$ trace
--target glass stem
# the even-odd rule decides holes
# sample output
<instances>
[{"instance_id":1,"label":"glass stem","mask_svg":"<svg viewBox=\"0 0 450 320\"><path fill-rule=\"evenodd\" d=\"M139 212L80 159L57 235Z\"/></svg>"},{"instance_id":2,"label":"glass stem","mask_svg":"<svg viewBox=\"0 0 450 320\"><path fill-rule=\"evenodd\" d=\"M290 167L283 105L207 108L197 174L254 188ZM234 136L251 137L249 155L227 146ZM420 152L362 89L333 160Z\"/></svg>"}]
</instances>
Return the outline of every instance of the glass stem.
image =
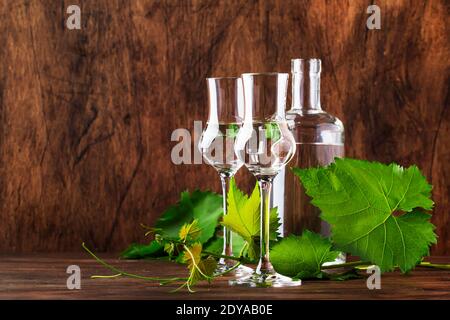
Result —
<instances>
[{"instance_id":1,"label":"glass stem","mask_svg":"<svg viewBox=\"0 0 450 320\"><path fill-rule=\"evenodd\" d=\"M222 254L226 256L231 256L233 255L232 246L232 237L231 232L228 228L224 227L223 228L223 250ZM227 213L227 197L230 177L227 175L221 174L220 176L221 180L223 197L223 214L226 215ZM229 262L229 261L221 257L220 264L225 264Z\"/></svg>"},{"instance_id":2,"label":"glass stem","mask_svg":"<svg viewBox=\"0 0 450 320\"><path fill-rule=\"evenodd\" d=\"M259 187L260 191L261 200L260 211L260 258L258 266L256 270L256 274L271 274L275 272L270 262L269 253L270 225L270 194L272 186L272 177L267 178L263 178L258 180Z\"/></svg>"}]
</instances>

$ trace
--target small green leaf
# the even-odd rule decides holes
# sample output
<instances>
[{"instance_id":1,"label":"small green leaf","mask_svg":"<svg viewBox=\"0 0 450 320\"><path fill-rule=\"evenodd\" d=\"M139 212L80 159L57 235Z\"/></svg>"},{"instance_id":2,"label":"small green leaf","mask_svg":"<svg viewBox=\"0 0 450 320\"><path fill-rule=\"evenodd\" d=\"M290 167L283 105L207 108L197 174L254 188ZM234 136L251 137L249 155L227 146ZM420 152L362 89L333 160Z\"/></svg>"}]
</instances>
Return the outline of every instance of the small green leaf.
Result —
<instances>
[{"instance_id":1,"label":"small green leaf","mask_svg":"<svg viewBox=\"0 0 450 320\"><path fill-rule=\"evenodd\" d=\"M164 246L164 250L169 256L170 259L173 255L175 251L175 244L172 242L167 242L167 244L166 242Z\"/></svg>"},{"instance_id":2,"label":"small green leaf","mask_svg":"<svg viewBox=\"0 0 450 320\"><path fill-rule=\"evenodd\" d=\"M322 271L322 275L318 277L325 280L340 281L344 281L354 279L358 279L365 278L360 274L359 274L357 269L354 268L343 272L326 272Z\"/></svg>"},{"instance_id":3,"label":"small green leaf","mask_svg":"<svg viewBox=\"0 0 450 320\"><path fill-rule=\"evenodd\" d=\"M217 263L215 259L209 256L203 260L201 256L202 252L202 245L199 243L197 243L186 249L183 253L183 262L187 264L190 271L190 276L188 281L189 285L193 285L201 280L206 280L210 281L217 266Z\"/></svg>"},{"instance_id":4,"label":"small green leaf","mask_svg":"<svg viewBox=\"0 0 450 320\"><path fill-rule=\"evenodd\" d=\"M270 252L271 261L276 271L281 274L291 277L302 279L320 277L321 275L321 267L323 263L334 261L338 256L340 252L331 250L332 246L331 242L327 239L306 229L301 236L296 236L292 235L283 239L273 246Z\"/></svg>"},{"instance_id":5,"label":"small green leaf","mask_svg":"<svg viewBox=\"0 0 450 320\"><path fill-rule=\"evenodd\" d=\"M140 259L148 257L158 257L164 254L164 248L161 244L156 241L152 241L148 244L139 244L133 243L125 250L120 254L120 257L126 259Z\"/></svg>"},{"instance_id":6,"label":"small green leaf","mask_svg":"<svg viewBox=\"0 0 450 320\"><path fill-rule=\"evenodd\" d=\"M202 231L198 224L198 220L194 219L191 223L184 224L182 227L179 232L179 239L184 242L186 242L198 239L200 236Z\"/></svg>"},{"instance_id":7,"label":"small green leaf","mask_svg":"<svg viewBox=\"0 0 450 320\"><path fill-rule=\"evenodd\" d=\"M204 250L215 254L222 254L223 250L223 237L216 237L211 240L211 241L204 245ZM245 242L242 237L237 234L233 232L232 233L232 243L233 253L236 257L240 253L245 243Z\"/></svg>"},{"instance_id":8,"label":"small green leaf","mask_svg":"<svg viewBox=\"0 0 450 320\"><path fill-rule=\"evenodd\" d=\"M251 259L257 258L258 245L255 243L255 239L259 234L260 227L259 222L259 201L260 203L258 186L255 187L250 198L237 188L237 187L233 178L230 182L230 186L227 198L228 208L227 214L223 218L222 224L242 237L248 244L248 252Z\"/></svg>"},{"instance_id":9,"label":"small green leaf","mask_svg":"<svg viewBox=\"0 0 450 320\"><path fill-rule=\"evenodd\" d=\"M246 195L238 189L233 178L230 183L230 186L227 198L228 206L228 210L227 215L223 217L223 225L239 235L248 243L248 256L253 260L257 258L259 254L260 224L260 195L258 185L256 185L250 197ZM279 235L278 230L280 224L277 212L277 208L272 208L270 214L270 240L276 240Z\"/></svg>"}]
</instances>

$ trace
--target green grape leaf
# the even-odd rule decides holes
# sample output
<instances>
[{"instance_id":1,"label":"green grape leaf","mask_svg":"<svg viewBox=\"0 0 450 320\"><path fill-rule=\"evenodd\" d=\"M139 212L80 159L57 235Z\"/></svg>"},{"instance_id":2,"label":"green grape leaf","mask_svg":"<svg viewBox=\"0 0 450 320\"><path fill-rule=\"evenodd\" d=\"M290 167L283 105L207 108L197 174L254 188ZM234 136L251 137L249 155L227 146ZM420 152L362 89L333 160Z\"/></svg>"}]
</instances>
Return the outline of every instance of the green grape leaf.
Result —
<instances>
[{"instance_id":1,"label":"green grape leaf","mask_svg":"<svg viewBox=\"0 0 450 320\"><path fill-rule=\"evenodd\" d=\"M176 238L179 236L179 232L182 226L187 223L191 223L194 219L198 219L198 226L201 230L201 234L198 239L198 242L203 243L207 242L214 234L219 218L223 212L223 201L220 195L210 192L204 192L196 190L190 194L187 192L182 192L180 201L177 204L170 207L162 214L155 224L155 228L160 230L160 234L165 238Z\"/></svg>"},{"instance_id":2,"label":"green grape leaf","mask_svg":"<svg viewBox=\"0 0 450 320\"><path fill-rule=\"evenodd\" d=\"M222 196L212 192L195 190L191 193L187 192L181 192L181 198L178 203L169 207L160 217L156 222L154 227L155 233L160 234L162 238L169 239L178 239L180 230L185 224L189 224L197 219L197 229L202 230L194 240L204 244L214 236L217 224L219 219L223 213L223 203ZM164 250L164 244L160 244L156 241L152 241L151 243L146 245L134 244L130 245L121 255L122 258L131 259L139 259L149 257L159 257L165 255Z\"/></svg>"},{"instance_id":3,"label":"green grape leaf","mask_svg":"<svg viewBox=\"0 0 450 320\"><path fill-rule=\"evenodd\" d=\"M241 127L237 124L229 124L227 130L226 128L226 132L225 136L228 138L236 138L240 128Z\"/></svg>"},{"instance_id":4,"label":"green grape leaf","mask_svg":"<svg viewBox=\"0 0 450 320\"><path fill-rule=\"evenodd\" d=\"M266 123L265 126L265 132L266 138L272 140L273 142L277 141L281 138L281 134L280 129L278 124L274 122L270 123Z\"/></svg>"},{"instance_id":5,"label":"green grape leaf","mask_svg":"<svg viewBox=\"0 0 450 320\"><path fill-rule=\"evenodd\" d=\"M164 246L156 241L152 241L148 244L140 244L134 243L132 244L120 254L120 258L131 259L141 259L149 257L159 257L164 255Z\"/></svg>"},{"instance_id":6,"label":"green grape leaf","mask_svg":"<svg viewBox=\"0 0 450 320\"><path fill-rule=\"evenodd\" d=\"M322 210L321 218L331 224L333 239L338 249L358 256L379 266L382 271L389 271L398 266L402 272L409 272L429 251L429 246L436 242L435 227L430 221L430 215L419 210L418 207L429 211L433 206L433 202L430 198L431 187L416 166L412 166L406 169L396 164L385 165L380 163L351 159L342 159L336 158L334 163L325 168L294 169L294 173L299 176L307 194L312 198L312 204Z\"/></svg>"},{"instance_id":7,"label":"green grape leaf","mask_svg":"<svg viewBox=\"0 0 450 320\"><path fill-rule=\"evenodd\" d=\"M248 254L250 258L254 260L258 257L259 253L260 221L260 195L258 185L256 185L250 197L249 197L237 188L237 187L233 178L230 182L230 186L227 197L228 209L227 214L223 218L222 224L243 238L248 244ZM276 240L278 236L279 219L276 208L272 208L270 214L270 240Z\"/></svg>"},{"instance_id":8,"label":"green grape leaf","mask_svg":"<svg viewBox=\"0 0 450 320\"><path fill-rule=\"evenodd\" d=\"M280 239L281 238L281 234L279 232L280 226L281 228L281 223L280 218L278 214L278 209L277 207L273 207L270 211L270 239L271 241Z\"/></svg>"},{"instance_id":9,"label":"green grape leaf","mask_svg":"<svg viewBox=\"0 0 450 320\"><path fill-rule=\"evenodd\" d=\"M291 235L283 239L273 246L270 252L270 256L272 264L276 271L281 274L299 279L314 278L322 278L321 267L323 263L334 261L340 253L339 251L331 251L332 245L329 239L324 238L317 234L307 230L300 236Z\"/></svg>"},{"instance_id":10,"label":"green grape leaf","mask_svg":"<svg viewBox=\"0 0 450 320\"><path fill-rule=\"evenodd\" d=\"M223 250L223 237L214 237L204 245L204 250L215 254L222 254ZM237 256L241 251L245 243L244 239L236 233L232 232L232 246L233 254Z\"/></svg>"}]
</instances>

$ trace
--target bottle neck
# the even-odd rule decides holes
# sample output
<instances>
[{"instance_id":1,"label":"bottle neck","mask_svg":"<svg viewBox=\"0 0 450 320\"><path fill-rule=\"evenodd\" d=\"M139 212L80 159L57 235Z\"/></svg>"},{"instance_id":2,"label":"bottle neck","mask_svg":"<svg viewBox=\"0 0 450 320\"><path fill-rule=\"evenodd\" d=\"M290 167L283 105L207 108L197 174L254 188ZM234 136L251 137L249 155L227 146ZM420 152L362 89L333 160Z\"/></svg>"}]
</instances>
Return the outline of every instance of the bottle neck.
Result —
<instances>
[{"instance_id":1,"label":"bottle neck","mask_svg":"<svg viewBox=\"0 0 450 320\"><path fill-rule=\"evenodd\" d=\"M321 63L320 59L312 59L308 60L309 73L308 71L309 78L305 78L303 63L303 59L294 59L292 62L292 103L291 110L301 111L305 112L312 111L321 111L320 94L320 83ZM305 94L306 96L306 103L305 100Z\"/></svg>"},{"instance_id":2,"label":"bottle neck","mask_svg":"<svg viewBox=\"0 0 450 320\"><path fill-rule=\"evenodd\" d=\"M311 72L310 70L309 76L308 91L308 95L307 102L304 108L304 109L311 110L315 110L319 111L323 109L321 109L320 96L320 72Z\"/></svg>"},{"instance_id":3,"label":"bottle neck","mask_svg":"<svg viewBox=\"0 0 450 320\"><path fill-rule=\"evenodd\" d=\"M299 110L303 109L304 101L304 94L303 89L304 81L304 77L302 72L292 72L292 104L291 109L294 110Z\"/></svg>"}]
</instances>

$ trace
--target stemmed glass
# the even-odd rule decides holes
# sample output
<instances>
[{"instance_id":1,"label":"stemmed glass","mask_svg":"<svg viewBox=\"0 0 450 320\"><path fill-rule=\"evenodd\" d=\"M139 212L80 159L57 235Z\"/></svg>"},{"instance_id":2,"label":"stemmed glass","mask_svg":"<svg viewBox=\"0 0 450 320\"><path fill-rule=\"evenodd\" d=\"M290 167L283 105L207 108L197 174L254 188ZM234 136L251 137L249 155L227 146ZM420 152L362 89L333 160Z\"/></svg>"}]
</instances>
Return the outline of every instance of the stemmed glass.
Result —
<instances>
[{"instance_id":1,"label":"stemmed glass","mask_svg":"<svg viewBox=\"0 0 450 320\"><path fill-rule=\"evenodd\" d=\"M241 76L243 83L245 109L243 122L237 136L235 143L235 152L239 160L241 160L258 181L261 199L260 212L260 255L258 267L252 274L243 276L229 281L230 285L243 285L252 287L261 286L265 287L270 286L274 287L295 286L301 285L301 280L294 280L276 273L269 259L270 196L273 179L292 158L296 147L294 138L287 126L285 115L286 98L288 79L288 73L246 73Z\"/></svg>"},{"instance_id":2,"label":"stemmed glass","mask_svg":"<svg viewBox=\"0 0 450 320\"><path fill-rule=\"evenodd\" d=\"M237 77L225 77L223 78L207 78L208 97L209 105L209 114L206 128L203 132L198 145L204 159L218 171L221 180L223 196L223 211L225 216L227 213L227 195L230 180L244 163L236 156L234 149L234 142L240 126L242 124L244 113L244 103L242 83L241 78ZM223 229L223 255L229 256L233 256L232 243L232 232L225 227ZM227 259L221 258L215 273L220 274L230 269L235 263ZM236 274L248 273L254 270L241 265L236 270Z\"/></svg>"}]
</instances>

